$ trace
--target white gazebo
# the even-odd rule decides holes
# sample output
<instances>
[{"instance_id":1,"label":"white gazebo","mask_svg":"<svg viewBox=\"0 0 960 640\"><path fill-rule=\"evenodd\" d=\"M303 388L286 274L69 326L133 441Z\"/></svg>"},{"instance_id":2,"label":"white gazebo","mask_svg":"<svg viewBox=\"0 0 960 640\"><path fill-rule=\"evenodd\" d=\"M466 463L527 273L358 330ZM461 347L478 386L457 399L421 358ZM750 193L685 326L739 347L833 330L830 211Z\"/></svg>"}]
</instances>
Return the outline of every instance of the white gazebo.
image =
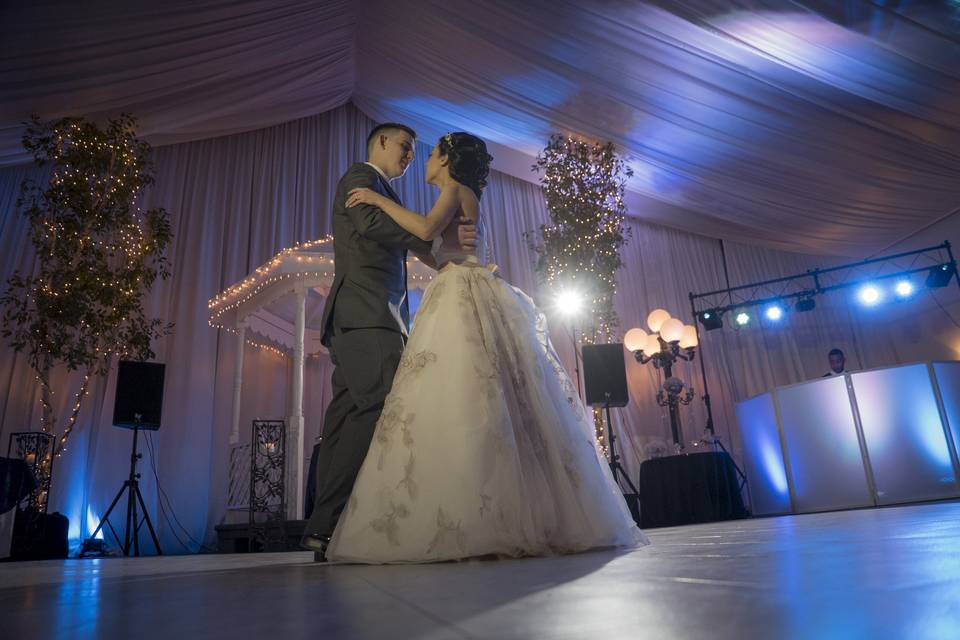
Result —
<instances>
[{"instance_id":1,"label":"white gazebo","mask_svg":"<svg viewBox=\"0 0 960 640\"><path fill-rule=\"evenodd\" d=\"M243 280L229 287L208 302L210 326L236 334L236 351L230 444L238 446L244 351L246 343L272 349L293 359L293 385L289 413L286 419L285 498L288 519L302 518L304 486L304 433L303 394L305 358L309 355L325 354L326 350L321 343L322 329L319 325L320 313L311 313L317 320L318 326L307 326L307 308L321 310L334 279L334 256L331 236L282 250ZM414 257L408 260L408 288L423 288L433 277L434 271Z\"/></svg>"}]
</instances>

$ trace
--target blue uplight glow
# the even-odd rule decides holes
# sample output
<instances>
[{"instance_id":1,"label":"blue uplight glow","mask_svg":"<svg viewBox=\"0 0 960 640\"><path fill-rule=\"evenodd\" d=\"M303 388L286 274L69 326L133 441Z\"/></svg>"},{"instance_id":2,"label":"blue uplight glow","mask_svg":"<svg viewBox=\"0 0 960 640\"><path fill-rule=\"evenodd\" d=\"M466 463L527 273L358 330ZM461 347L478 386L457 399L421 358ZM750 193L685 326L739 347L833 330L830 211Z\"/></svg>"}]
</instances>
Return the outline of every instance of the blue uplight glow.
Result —
<instances>
[{"instance_id":1,"label":"blue uplight glow","mask_svg":"<svg viewBox=\"0 0 960 640\"><path fill-rule=\"evenodd\" d=\"M922 498L931 499L954 496L955 476L948 444L927 364L915 364L852 374L865 445L868 451L879 502L894 503Z\"/></svg>"},{"instance_id":2,"label":"blue uplight glow","mask_svg":"<svg viewBox=\"0 0 960 640\"><path fill-rule=\"evenodd\" d=\"M931 405L923 407L918 416L917 423L913 425L915 438L925 455L927 461L943 471L944 475L949 474L949 481L953 481L952 466L949 449L939 412L936 406Z\"/></svg>"},{"instance_id":3,"label":"blue uplight glow","mask_svg":"<svg viewBox=\"0 0 960 640\"><path fill-rule=\"evenodd\" d=\"M771 488L775 491L777 495L789 500L789 490L784 463L779 444L771 441L764 441L760 443L761 457L765 477L768 481Z\"/></svg>"},{"instance_id":4,"label":"blue uplight glow","mask_svg":"<svg viewBox=\"0 0 960 640\"><path fill-rule=\"evenodd\" d=\"M767 393L739 403L736 410L742 438L744 443L744 457L746 470L750 483L750 491L751 507L754 513L766 515L790 512L791 504L787 474L778 432L777 421L772 394Z\"/></svg>"},{"instance_id":5,"label":"blue uplight glow","mask_svg":"<svg viewBox=\"0 0 960 640\"><path fill-rule=\"evenodd\" d=\"M782 306L776 304L768 307L765 312L765 315L768 320L776 322L782 319L784 314L784 310Z\"/></svg>"},{"instance_id":6,"label":"blue uplight glow","mask_svg":"<svg viewBox=\"0 0 960 640\"><path fill-rule=\"evenodd\" d=\"M100 515L90 506L87 507L85 536L89 536L96 529L100 522ZM101 528L96 537L99 539L104 539L104 529Z\"/></svg>"}]
</instances>

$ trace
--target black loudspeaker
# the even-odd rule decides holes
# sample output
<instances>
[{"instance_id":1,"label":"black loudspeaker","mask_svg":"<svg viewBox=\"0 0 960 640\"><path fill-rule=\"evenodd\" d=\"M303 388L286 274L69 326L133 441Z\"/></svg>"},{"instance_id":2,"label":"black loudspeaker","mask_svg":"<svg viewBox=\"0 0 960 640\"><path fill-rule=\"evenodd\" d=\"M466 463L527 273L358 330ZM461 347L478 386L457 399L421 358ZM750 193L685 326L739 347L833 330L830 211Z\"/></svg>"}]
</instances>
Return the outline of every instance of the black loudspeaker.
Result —
<instances>
[{"instance_id":1,"label":"black loudspeaker","mask_svg":"<svg viewBox=\"0 0 960 640\"><path fill-rule=\"evenodd\" d=\"M622 343L611 344L585 345L582 349L586 404L592 407L623 407L629 403L624 357L624 348Z\"/></svg>"},{"instance_id":2,"label":"black loudspeaker","mask_svg":"<svg viewBox=\"0 0 960 640\"><path fill-rule=\"evenodd\" d=\"M160 429L164 381L165 365L158 363L152 363L128 361L120 361L118 373L113 420L114 426L132 428L138 425L140 429L155 430Z\"/></svg>"},{"instance_id":3,"label":"black loudspeaker","mask_svg":"<svg viewBox=\"0 0 960 640\"><path fill-rule=\"evenodd\" d=\"M33 506L22 510L18 508L15 517L11 547L11 560L30 560L63 559L67 558L69 549L68 541L69 519L58 512L50 514L38 512Z\"/></svg>"}]
</instances>

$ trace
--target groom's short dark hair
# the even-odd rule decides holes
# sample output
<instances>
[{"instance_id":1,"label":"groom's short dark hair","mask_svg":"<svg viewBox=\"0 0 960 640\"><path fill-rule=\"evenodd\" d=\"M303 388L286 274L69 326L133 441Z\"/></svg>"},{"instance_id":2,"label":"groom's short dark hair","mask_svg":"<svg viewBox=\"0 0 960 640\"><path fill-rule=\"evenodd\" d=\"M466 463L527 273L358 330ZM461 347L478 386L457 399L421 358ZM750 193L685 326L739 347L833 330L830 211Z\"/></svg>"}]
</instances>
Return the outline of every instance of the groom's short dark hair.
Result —
<instances>
[{"instance_id":1,"label":"groom's short dark hair","mask_svg":"<svg viewBox=\"0 0 960 640\"><path fill-rule=\"evenodd\" d=\"M378 136L382 134L391 134L397 131L403 131L410 135L413 140L416 140L417 136L416 132L409 126L397 123L388 122L379 124L374 127L369 134L367 140L367 149L368 155L372 150L373 143Z\"/></svg>"}]
</instances>

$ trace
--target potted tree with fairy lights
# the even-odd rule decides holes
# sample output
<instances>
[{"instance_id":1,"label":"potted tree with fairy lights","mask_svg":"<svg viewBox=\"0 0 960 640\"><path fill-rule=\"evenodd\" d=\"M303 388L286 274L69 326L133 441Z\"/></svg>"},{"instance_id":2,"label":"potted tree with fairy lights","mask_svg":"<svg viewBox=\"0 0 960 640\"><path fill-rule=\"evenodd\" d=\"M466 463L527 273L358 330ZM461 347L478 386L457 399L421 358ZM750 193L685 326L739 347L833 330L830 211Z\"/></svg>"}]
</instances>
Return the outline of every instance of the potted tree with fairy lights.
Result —
<instances>
[{"instance_id":1,"label":"potted tree with fairy lights","mask_svg":"<svg viewBox=\"0 0 960 640\"><path fill-rule=\"evenodd\" d=\"M613 338L618 321L613 302L616 289L616 273L622 264L620 251L630 236L630 229L624 225L626 211L624 192L626 179L634 174L617 152L612 143L590 143L567 136L553 135L532 169L541 173L542 189L550 216L550 223L541 225L537 233L527 235L530 246L537 256L535 271L563 311L577 309L582 342L588 344L607 343ZM606 451L603 423L598 411L594 414L599 445Z\"/></svg>"},{"instance_id":2,"label":"potted tree with fairy lights","mask_svg":"<svg viewBox=\"0 0 960 640\"><path fill-rule=\"evenodd\" d=\"M42 184L25 179L17 206L29 220L29 233L35 256L31 270L12 274L0 302L3 308L2 333L16 352L25 352L36 377L41 402L40 431L56 438L36 464L41 486L34 497L34 506L45 511L53 458L62 454L75 428L92 378L106 374L115 358L152 359L151 340L170 333L173 325L146 315L142 301L158 277L166 279L170 273L166 250L172 238L169 216L162 207L143 211L137 204L141 192L154 181L149 158L151 146L135 137L135 119L125 114L102 127L77 117L42 123L36 116L27 124L23 146L32 153L38 166L51 168L50 179ZM61 427L55 414L51 374L56 365L84 373L81 385Z\"/></svg>"}]
</instances>

